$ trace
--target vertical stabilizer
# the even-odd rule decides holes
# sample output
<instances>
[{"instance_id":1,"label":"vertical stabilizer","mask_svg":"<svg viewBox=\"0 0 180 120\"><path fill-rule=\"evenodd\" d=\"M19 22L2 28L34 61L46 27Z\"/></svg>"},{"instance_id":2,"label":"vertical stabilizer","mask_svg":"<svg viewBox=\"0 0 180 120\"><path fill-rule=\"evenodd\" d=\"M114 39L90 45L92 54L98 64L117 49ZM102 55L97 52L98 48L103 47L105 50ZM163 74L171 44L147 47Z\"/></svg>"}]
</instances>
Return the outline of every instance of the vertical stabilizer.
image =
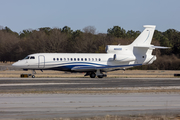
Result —
<instances>
[{"instance_id":1,"label":"vertical stabilizer","mask_svg":"<svg viewBox=\"0 0 180 120\"><path fill-rule=\"evenodd\" d=\"M144 31L135 39L133 43L130 44L134 46L140 46L138 45L143 46L151 45L149 44L151 43L154 32L156 26L152 25L146 25L142 26L145 27Z\"/></svg>"}]
</instances>

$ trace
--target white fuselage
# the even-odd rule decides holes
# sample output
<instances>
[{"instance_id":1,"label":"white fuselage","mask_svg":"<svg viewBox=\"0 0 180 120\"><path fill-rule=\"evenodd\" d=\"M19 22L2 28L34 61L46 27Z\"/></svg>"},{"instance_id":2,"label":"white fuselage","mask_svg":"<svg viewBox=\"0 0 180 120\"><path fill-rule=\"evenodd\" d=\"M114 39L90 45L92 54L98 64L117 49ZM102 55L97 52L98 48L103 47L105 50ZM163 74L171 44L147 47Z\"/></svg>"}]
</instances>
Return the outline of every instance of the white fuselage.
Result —
<instances>
[{"instance_id":1,"label":"white fuselage","mask_svg":"<svg viewBox=\"0 0 180 120\"><path fill-rule=\"evenodd\" d=\"M127 45L128 46L107 46L107 52L109 53L101 53L103 54L95 53L40 53L28 55L26 58L15 63L12 65L19 67L23 69L38 70L51 70L68 71L72 71L70 72L77 71L81 72L94 71L98 69L102 71L106 71L118 70L140 65L145 64L150 61L150 59L155 56L144 54L140 56L137 54L132 52L133 50ZM113 47L112 51L109 50Z\"/></svg>"}]
</instances>

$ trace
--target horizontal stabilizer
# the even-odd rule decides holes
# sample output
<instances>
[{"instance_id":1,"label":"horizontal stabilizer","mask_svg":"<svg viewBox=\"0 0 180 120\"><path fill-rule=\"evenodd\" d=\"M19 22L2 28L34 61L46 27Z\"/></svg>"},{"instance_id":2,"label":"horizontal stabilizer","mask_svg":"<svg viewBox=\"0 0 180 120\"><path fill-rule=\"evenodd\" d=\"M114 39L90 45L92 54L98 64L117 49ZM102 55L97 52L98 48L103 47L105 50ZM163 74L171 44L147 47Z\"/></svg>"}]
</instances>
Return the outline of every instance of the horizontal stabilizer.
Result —
<instances>
[{"instance_id":1,"label":"horizontal stabilizer","mask_svg":"<svg viewBox=\"0 0 180 120\"><path fill-rule=\"evenodd\" d=\"M170 47L157 46L151 45L138 45L133 47L146 48L153 49L157 48L162 49L169 49Z\"/></svg>"},{"instance_id":2,"label":"horizontal stabilizer","mask_svg":"<svg viewBox=\"0 0 180 120\"><path fill-rule=\"evenodd\" d=\"M156 48L163 49L169 49L170 47L157 46L152 46L152 48Z\"/></svg>"}]
</instances>

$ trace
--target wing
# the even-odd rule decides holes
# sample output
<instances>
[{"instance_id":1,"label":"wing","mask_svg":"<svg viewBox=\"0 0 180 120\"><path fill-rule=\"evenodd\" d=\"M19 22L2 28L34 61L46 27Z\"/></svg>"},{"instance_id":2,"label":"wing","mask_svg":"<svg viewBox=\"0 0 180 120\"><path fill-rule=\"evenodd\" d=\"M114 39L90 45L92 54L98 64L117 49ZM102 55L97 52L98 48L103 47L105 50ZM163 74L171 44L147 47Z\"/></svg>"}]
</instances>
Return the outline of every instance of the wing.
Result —
<instances>
[{"instance_id":1,"label":"wing","mask_svg":"<svg viewBox=\"0 0 180 120\"><path fill-rule=\"evenodd\" d=\"M78 66L74 67L70 70L75 71L95 71L96 69L96 67L94 66Z\"/></svg>"},{"instance_id":2,"label":"wing","mask_svg":"<svg viewBox=\"0 0 180 120\"><path fill-rule=\"evenodd\" d=\"M105 69L111 69L112 70L117 69L115 70L120 69L118 70L130 67L142 65L143 64L133 64L131 65L120 65L112 66L108 65L106 66L77 66L72 68L71 70L74 71L80 71L78 72L83 71L81 72L88 71L96 71L98 69L105 71Z\"/></svg>"}]
</instances>

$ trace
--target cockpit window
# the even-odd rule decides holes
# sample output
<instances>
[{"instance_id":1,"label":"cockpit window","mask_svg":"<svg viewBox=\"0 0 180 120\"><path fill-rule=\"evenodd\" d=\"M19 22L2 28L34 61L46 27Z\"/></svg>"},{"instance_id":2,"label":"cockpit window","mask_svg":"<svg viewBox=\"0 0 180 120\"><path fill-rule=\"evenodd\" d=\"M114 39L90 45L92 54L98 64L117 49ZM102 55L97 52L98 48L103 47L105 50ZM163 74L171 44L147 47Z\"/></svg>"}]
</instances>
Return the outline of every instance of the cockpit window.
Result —
<instances>
[{"instance_id":1,"label":"cockpit window","mask_svg":"<svg viewBox=\"0 0 180 120\"><path fill-rule=\"evenodd\" d=\"M30 59L35 59L35 57L33 56L31 56Z\"/></svg>"},{"instance_id":2,"label":"cockpit window","mask_svg":"<svg viewBox=\"0 0 180 120\"><path fill-rule=\"evenodd\" d=\"M23 59L29 59L29 56L28 56Z\"/></svg>"}]
</instances>

